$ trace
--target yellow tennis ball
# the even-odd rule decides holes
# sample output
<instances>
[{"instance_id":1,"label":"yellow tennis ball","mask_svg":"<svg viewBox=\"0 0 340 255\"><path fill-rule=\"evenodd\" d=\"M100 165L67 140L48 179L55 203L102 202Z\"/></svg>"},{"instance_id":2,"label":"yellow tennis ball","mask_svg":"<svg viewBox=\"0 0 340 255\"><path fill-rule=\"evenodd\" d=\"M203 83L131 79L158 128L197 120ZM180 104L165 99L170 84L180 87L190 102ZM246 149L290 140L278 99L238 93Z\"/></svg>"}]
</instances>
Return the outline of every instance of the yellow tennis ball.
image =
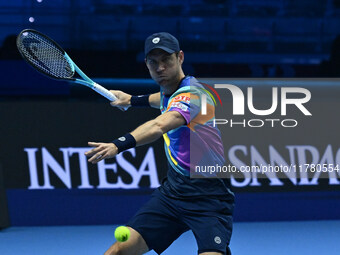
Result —
<instances>
[{"instance_id":1,"label":"yellow tennis ball","mask_svg":"<svg viewBox=\"0 0 340 255\"><path fill-rule=\"evenodd\" d=\"M128 240L130 236L130 231L127 227L123 226L118 226L120 227L117 227L114 233L114 235L117 241L122 242L124 242Z\"/></svg>"}]
</instances>

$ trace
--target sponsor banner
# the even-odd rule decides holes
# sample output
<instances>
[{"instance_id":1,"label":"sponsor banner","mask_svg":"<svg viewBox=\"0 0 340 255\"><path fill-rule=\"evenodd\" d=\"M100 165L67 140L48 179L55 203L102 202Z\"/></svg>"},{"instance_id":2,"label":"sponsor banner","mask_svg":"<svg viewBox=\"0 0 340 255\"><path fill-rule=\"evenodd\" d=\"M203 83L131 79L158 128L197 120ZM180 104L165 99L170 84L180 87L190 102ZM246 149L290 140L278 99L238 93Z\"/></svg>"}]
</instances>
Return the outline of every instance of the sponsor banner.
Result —
<instances>
[{"instance_id":1,"label":"sponsor banner","mask_svg":"<svg viewBox=\"0 0 340 255\"><path fill-rule=\"evenodd\" d=\"M162 140L147 146L131 149L120 154L115 158L106 160L94 165L88 163L84 153L89 149L87 141L109 142L132 130L138 125L157 116L160 111L149 109L151 110L131 109L128 114L112 107L105 101L87 101L39 100L37 101L13 101L1 102L1 114L4 120L1 126L5 146L1 146L1 161L3 165L7 189L20 189L35 190L63 188L68 189L134 189L143 187L152 188L158 187L161 180L166 175L166 162L164 156Z\"/></svg>"},{"instance_id":2,"label":"sponsor banner","mask_svg":"<svg viewBox=\"0 0 340 255\"><path fill-rule=\"evenodd\" d=\"M167 164L162 139L150 145L131 149L117 156L94 165L88 163L83 153L89 149L87 141L109 142L158 115L159 111L155 109L130 109L126 112L121 112L102 100L76 99L72 100L50 98L28 100L18 99L4 100L0 102L0 108L2 141L0 162L3 167L5 185L7 189L8 203L12 225L97 224L125 223L149 197L152 191L161 184L162 179L166 176ZM260 220L325 219L338 217L327 209L339 199L337 194L340 190L340 173L338 169L340 162L339 128L340 122L337 116L340 105L340 87L320 82L316 85L305 83L290 84L280 83L275 85L277 91L266 83L262 87L259 80L250 92L248 83L224 81L219 84L233 84L243 92L244 113L233 115L234 103L231 90L224 88L215 88L221 99L223 106L216 99L216 124L222 135L226 162L224 166L196 169L207 173L226 172L236 194L236 220ZM287 207L294 207L298 215L293 213L283 215L278 211ZM312 215L304 211L314 206L319 206L320 210ZM250 215L241 212L245 210L249 211L249 205L257 213ZM303 88L303 90L284 90L282 86ZM302 100L294 103L282 101L282 98ZM274 108L265 115L257 115L257 111L266 111ZM216 83L209 83L212 87Z\"/></svg>"}]
</instances>

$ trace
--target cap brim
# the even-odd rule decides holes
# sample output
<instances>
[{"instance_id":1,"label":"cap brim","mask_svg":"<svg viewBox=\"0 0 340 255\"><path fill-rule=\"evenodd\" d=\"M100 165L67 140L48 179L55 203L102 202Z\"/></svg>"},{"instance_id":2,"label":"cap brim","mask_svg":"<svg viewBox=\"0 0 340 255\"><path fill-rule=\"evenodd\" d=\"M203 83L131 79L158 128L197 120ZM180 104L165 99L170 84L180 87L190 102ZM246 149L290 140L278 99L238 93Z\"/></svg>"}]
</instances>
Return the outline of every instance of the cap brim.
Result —
<instances>
[{"instance_id":1,"label":"cap brim","mask_svg":"<svg viewBox=\"0 0 340 255\"><path fill-rule=\"evenodd\" d=\"M154 47L148 51L145 55L146 57L152 50L157 49L161 49L170 54L174 53L175 51L166 47L162 46L156 46Z\"/></svg>"}]
</instances>

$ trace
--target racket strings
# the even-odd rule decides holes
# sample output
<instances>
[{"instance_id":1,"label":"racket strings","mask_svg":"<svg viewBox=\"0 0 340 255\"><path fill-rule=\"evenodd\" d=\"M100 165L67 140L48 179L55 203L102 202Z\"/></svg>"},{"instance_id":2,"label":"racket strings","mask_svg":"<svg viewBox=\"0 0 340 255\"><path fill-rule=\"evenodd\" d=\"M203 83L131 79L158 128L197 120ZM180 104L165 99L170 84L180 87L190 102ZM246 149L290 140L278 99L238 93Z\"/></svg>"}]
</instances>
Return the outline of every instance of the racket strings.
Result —
<instances>
[{"instance_id":1,"label":"racket strings","mask_svg":"<svg viewBox=\"0 0 340 255\"><path fill-rule=\"evenodd\" d=\"M53 42L42 36L33 32L23 32L19 37L17 41L17 45L19 50L22 54L26 60L38 69L47 74L55 78L67 79L72 77L74 74L74 70L72 65L64 55L64 52L59 49Z\"/></svg>"}]
</instances>

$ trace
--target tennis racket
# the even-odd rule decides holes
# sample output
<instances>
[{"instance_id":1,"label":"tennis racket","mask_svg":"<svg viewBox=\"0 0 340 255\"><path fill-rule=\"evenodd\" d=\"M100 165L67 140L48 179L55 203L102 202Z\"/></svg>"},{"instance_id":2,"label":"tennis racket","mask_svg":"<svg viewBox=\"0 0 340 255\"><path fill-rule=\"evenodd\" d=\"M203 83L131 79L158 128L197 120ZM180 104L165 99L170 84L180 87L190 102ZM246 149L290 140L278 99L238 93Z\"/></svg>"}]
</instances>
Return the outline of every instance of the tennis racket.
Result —
<instances>
[{"instance_id":1,"label":"tennis racket","mask_svg":"<svg viewBox=\"0 0 340 255\"><path fill-rule=\"evenodd\" d=\"M47 76L54 79L70 81L74 83L86 86L92 89L109 100L114 102L117 98L113 94L103 87L93 81L83 73L67 54L57 43L45 35L33 29L26 29L21 31L16 40L17 47L21 55L26 61L29 64L38 71ZM82 79L73 78L76 72Z\"/></svg>"}]
</instances>

